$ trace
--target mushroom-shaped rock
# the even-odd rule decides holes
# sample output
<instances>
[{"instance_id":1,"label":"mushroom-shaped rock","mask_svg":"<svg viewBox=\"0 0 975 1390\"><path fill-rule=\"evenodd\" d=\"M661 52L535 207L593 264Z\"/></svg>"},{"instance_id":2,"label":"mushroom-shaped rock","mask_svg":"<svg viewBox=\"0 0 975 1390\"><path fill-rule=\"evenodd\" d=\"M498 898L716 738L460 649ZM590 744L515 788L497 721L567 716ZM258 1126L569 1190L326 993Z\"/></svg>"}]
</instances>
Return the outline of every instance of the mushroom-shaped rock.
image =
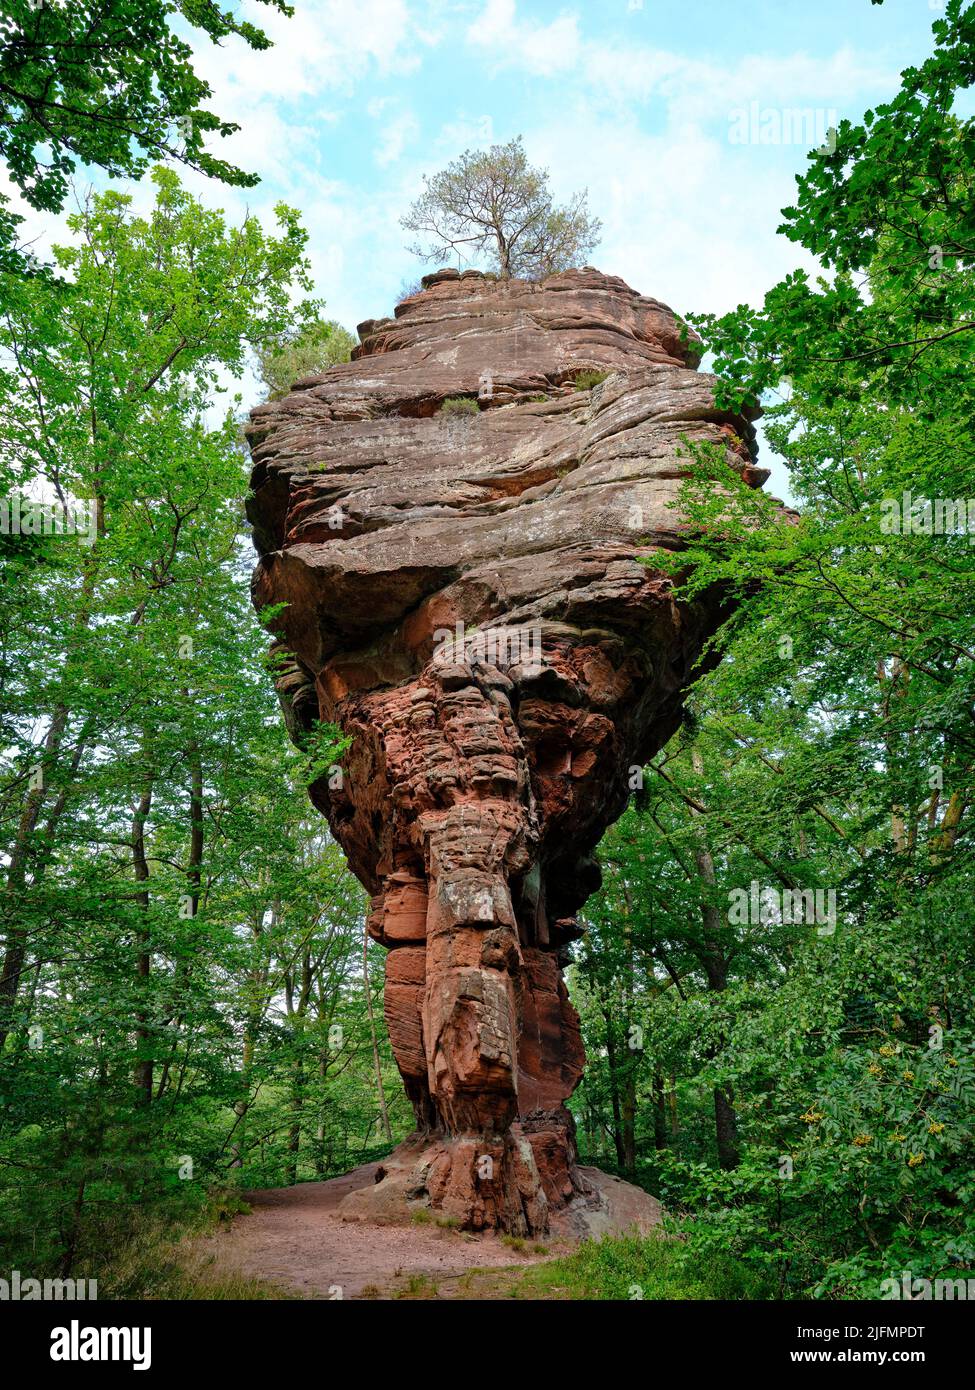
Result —
<instances>
[{"instance_id":1,"label":"mushroom-shaped rock","mask_svg":"<svg viewBox=\"0 0 975 1390\"><path fill-rule=\"evenodd\" d=\"M677 498L689 441L717 443L749 484L760 484L751 420L716 408L711 378L696 371L697 345L668 307L591 268L554 275L538 283L438 271L389 318L366 322L353 361L297 383L289 395L254 410L248 432L254 464L249 513L260 558L252 586L257 607L277 606L271 625L284 654L278 688L292 733L331 720L353 739L340 778L323 778L310 792L371 898L368 932L388 949L384 1006L391 1045L417 1118L417 1134L383 1166L383 1183L472 1227L541 1233L562 1213L605 1203L577 1162L573 1123L566 1104L585 1067L578 1022L562 978L580 907L600 882L594 847L626 805L632 774L676 730L692 669L723 616L719 594L679 603L652 557L682 544Z\"/></svg>"}]
</instances>

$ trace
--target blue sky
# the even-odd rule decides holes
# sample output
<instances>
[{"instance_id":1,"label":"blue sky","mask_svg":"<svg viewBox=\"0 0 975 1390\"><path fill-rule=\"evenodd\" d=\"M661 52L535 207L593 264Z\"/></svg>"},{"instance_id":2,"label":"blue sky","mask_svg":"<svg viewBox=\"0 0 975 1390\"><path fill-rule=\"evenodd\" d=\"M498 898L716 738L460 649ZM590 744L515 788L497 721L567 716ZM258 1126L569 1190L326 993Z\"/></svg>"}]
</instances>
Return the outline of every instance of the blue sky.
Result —
<instances>
[{"instance_id":1,"label":"blue sky","mask_svg":"<svg viewBox=\"0 0 975 1390\"><path fill-rule=\"evenodd\" d=\"M253 53L238 41L199 45L198 68L213 86L212 108L243 127L219 151L262 177L258 188L241 193L192 176L186 180L207 202L237 216L246 206L267 218L281 198L302 210L316 281L330 314L349 326L390 312L403 282L415 280L424 268L408 253L398 220L420 189L422 180L464 150L522 135L531 162L548 167L557 196L587 186L591 208L605 225L592 263L679 310L722 311L744 301L756 302L783 273L810 260L776 231L779 209L793 199L795 173L804 167L810 138L837 117L854 116L897 91L899 71L927 55L940 0L817 0L576 0L294 0L295 17L286 19L249 0L239 8L276 40L271 52Z\"/></svg>"},{"instance_id":2,"label":"blue sky","mask_svg":"<svg viewBox=\"0 0 975 1390\"><path fill-rule=\"evenodd\" d=\"M593 262L678 309L722 310L744 300L759 300L765 287L802 260L802 253L775 232L780 208L792 200L795 173L804 167L808 145L798 120L779 144L736 140L738 113L756 108L772 136L777 112L808 110L822 126L832 114L853 116L897 90L899 70L930 52L933 10L927 0L822 0L816 5L778 0L589 0L571 5L545 0L295 0L295 18L284 20L246 0L242 9L272 32L277 47L255 55L238 43L200 51L200 65L214 86L214 108L240 121L242 132L223 146L264 180L246 201L263 210L282 197L304 212L320 290L334 315L348 324L389 312L401 282L419 271L398 222L422 181L466 148L523 135L530 159L549 168L558 195L585 185L605 233ZM244 200L210 185L205 196L230 206Z\"/></svg>"}]
</instances>

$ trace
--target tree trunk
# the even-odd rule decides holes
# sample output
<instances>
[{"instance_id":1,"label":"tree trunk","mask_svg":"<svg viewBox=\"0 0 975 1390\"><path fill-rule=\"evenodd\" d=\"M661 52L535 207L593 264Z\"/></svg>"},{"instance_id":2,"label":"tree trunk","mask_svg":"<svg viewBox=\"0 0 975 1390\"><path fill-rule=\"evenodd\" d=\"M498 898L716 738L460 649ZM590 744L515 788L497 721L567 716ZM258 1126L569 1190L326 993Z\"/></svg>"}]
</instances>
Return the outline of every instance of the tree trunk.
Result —
<instances>
[{"instance_id":1,"label":"tree trunk","mask_svg":"<svg viewBox=\"0 0 975 1390\"><path fill-rule=\"evenodd\" d=\"M611 1105L614 1123L613 1136L618 1166L624 1169L626 1165L626 1153L623 1136L623 1130L615 1038L609 1012L605 1007L602 1011L606 1027L607 1060L609 1075Z\"/></svg>"},{"instance_id":2,"label":"tree trunk","mask_svg":"<svg viewBox=\"0 0 975 1390\"><path fill-rule=\"evenodd\" d=\"M625 1172L632 1175L635 1171L636 1163L636 1146L635 1133L636 1111L636 1080L633 1059L630 1058L622 1079L621 1110L622 1132L622 1165Z\"/></svg>"},{"instance_id":3,"label":"tree trunk","mask_svg":"<svg viewBox=\"0 0 975 1390\"><path fill-rule=\"evenodd\" d=\"M289 1159L287 1175L289 1185L295 1185L298 1180L298 1165L300 1149L304 1098L304 1061L300 1052L295 1061L292 1077L291 1106L291 1121L288 1134L288 1149Z\"/></svg>"},{"instance_id":4,"label":"tree trunk","mask_svg":"<svg viewBox=\"0 0 975 1390\"><path fill-rule=\"evenodd\" d=\"M28 790L10 857L3 903L5 915L8 919L4 957L0 972L0 1053L2 1051L12 1024L27 948L27 928L17 923L16 916L21 910L27 889L27 866L31 844L46 799L46 786L43 779L42 784ZM57 708L48 730L40 763L44 780L48 777L57 757L68 721L68 708L62 705Z\"/></svg>"},{"instance_id":5,"label":"tree trunk","mask_svg":"<svg viewBox=\"0 0 975 1390\"><path fill-rule=\"evenodd\" d=\"M668 1145L667 1120L664 1095L664 1079L660 1073L656 1073L653 1082L653 1102L654 1136L655 1149L659 1152L666 1149Z\"/></svg>"},{"instance_id":6,"label":"tree trunk","mask_svg":"<svg viewBox=\"0 0 975 1390\"><path fill-rule=\"evenodd\" d=\"M727 963L720 943L724 924L720 911L714 904L705 900L702 911L704 929L701 956L702 963L710 991L723 992L727 987ZM730 1090L715 1087L714 1096L716 1146L720 1166L728 1171L739 1165L737 1121ZM698 872L709 889L717 885L713 859L702 834L699 838L694 857ZM700 752L695 748L692 752L692 764L697 775L703 776L704 770ZM692 809L691 816L701 814Z\"/></svg>"},{"instance_id":7,"label":"tree trunk","mask_svg":"<svg viewBox=\"0 0 975 1390\"><path fill-rule=\"evenodd\" d=\"M373 1058L381 1120L387 1142L392 1143L392 1134L385 1097L371 991L368 961L368 933L364 928L363 941L363 975L372 1046Z\"/></svg>"},{"instance_id":8,"label":"tree trunk","mask_svg":"<svg viewBox=\"0 0 975 1390\"><path fill-rule=\"evenodd\" d=\"M137 973L140 997L136 1012L136 1041L137 1057L134 1080L139 1096L139 1104L148 1108L152 1103L153 1080L152 1039L150 1025L150 1006L148 984L151 972L151 938L148 920L138 931ZM152 780L148 779L133 817L132 828L132 857L135 882L148 885L150 873L145 848L145 824L151 809L153 790ZM136 895L136 901L146 919L150 908L150 894L147 886Z\"/></svg>"},{"instance_id":9,"label":"tree trunk","mask_svg":"<svg viewBox=\"0 0 975 1390\"><path fill-rule=\"evenodd\" d=\"M197 743L191 739L187 754L190 772L189 821L189 854L186 872L189 902L189 920L195 921L200 903L204 846L203 803L203 771ZM191 955L180 956L176 969L171 1014L166 1025L174 1024L176 1039L165 1061L156 1090L157 1102L166 1091L171 1068L177 1054L179 1034L185 1015L187 995L191 974ZM189 692L184 691L184 698L189 699Z\"/></svg>"},{"instance_id":10,"label":"tree trunk","mask_svg":"<svg viewBox=\"0 0 975 1390\"><path fill-rule=\"evenodd\" d=\"M726 1170L734 1170L739 1164L738 1134L736 1114L732 1104L731 1092L717 1087L714 1090L714 1106L716 1139L720 1166Z\"/></svg>"}]
</instances>

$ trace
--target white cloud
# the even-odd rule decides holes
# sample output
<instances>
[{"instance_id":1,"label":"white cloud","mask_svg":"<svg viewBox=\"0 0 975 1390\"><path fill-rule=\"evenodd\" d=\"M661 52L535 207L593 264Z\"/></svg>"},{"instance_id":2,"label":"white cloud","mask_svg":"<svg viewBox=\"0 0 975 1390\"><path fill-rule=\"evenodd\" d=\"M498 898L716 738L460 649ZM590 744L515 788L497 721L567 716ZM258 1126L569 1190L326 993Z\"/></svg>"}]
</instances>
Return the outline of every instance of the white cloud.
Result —
<instances>
[{"instance_id":1,"label":"white cloud","mask_svg":"<svg viewBox=\"0 0 975 1390\"><path fill-rule=\"evenodd\" d=\"M876 93L896 90L897 75L886 63L846 46L820 58L804 52L743 54L720 63L688 53L601 37L581 39L575 18L565 13L549 24L536 23L515 0L487 0L466 36L468 43L495 54L494 66L558 77L559 101L537 125L518 119L530 160L549 169L557 196L564 199L582 184L588 184L591 208L603 221L605 231L594 260L645 292L669 300L675 308L723 311L746 300L757 304L774 281L797 265L813 270L813 259L775 232L782 207L794 199L794 174L806 164L803 148L731 143L731 112L756 100L762 108L810 108L855 118Z\"/></svg>"},{"instance_id":2,"label":"white cloud","mask_svg":"<svg viewBox=\"0 0 975 1390\"><path fill-rule=\"evenodd\" d=\"M236 122L242 129L228 138L213 137L211 152L243 168L259 171L264 181L286 184L297 161L312 167L318 162L320 126L337 120L339 111L369 76L403 76L416 70L422 60L418 47L436 42L436 34L416 31L406 0L302 0L291 19L253 0L243 0L243 16L263 28L275 46L260 52L235 39L218 48L197 32L193 33L194 66L214 92L207 104L224 119Z\"/></svg>"},{"instance_id":3,"label":"white cloud","mask_svg":"<svg viewBox=\"0 0 975 1390\"><path fill-rule=\"evenodd\" d=\"M578 74L579 81L617 105L659 98L667 105L673 118L698 120L726 115L729 110L755 99L767 105L795 105L801 103L838 106L860 105L863 92L894 89L898 75L886 67L861 59L849 49L841 48L827 58L814 58L805 53L749 55L719 66L709 61L639 45L623 46L596 42L585 47L585 61Z\"/></svg>"},{"instance_id":4,"label":"white cloud","mask_svg":"<svg viewBox=\"0 0 975 1390\"><path fill-rule=\"evenodd\" d=\"M435 147L438 159L441 151L445 152L447 158L452 158L463 150L470 148L481 148L496 143L495 122L492 116L486 113L475 117L460 113L456 119L448 122L442 127L435 141Z\"/></svg>"},{"instance_id":5,"label":"white cloud","mask_svg":"<svg viewBox=\"0 0 975 1390\"><path fill-rule=\"evenodd\" d=\"M468 42L491 55L491 67L519 66L535 75L547 76L573 69L579 63L582 47L576 18L572 15L561 15L549 24L517 19L515 0L487 0L483 11L467 30Z\"/></svg>"},{"instance_id":6,"label":"white cloud","mask_svg":"<svg viewBox=\"0 0 975 1390\"><path fill-rule=\"evenodd\" d=\"M400 73L411 70L420 59L411 50L412 31L407 0L303 0L290 18L252 0L243 0L243 16L265 30L274 45L270 50L254 51L240 41L217 48L200 35L195 43L197 71L219 92L231 87L248 104L267 96L290 102L330 90L349 93L373 66L383 73L395 68Z\"/></svg>"},{"instance_id":7,"label":"white cloud","mask_svg":"<svg viewBox=\"0 0 975 1390\"><path fill-rule=\"evenodd\" d=\"M376 162L381 168L400 161L407 145L415 139L419 132L419 124L415 116L409 111L398 115L389 120L382 130L375 155Z\"/></svg>"},{"instance_id":8,"label":"white cloud","mask_svg":"<svg viewBox=\"0 0 975 1390\"><path fill-rule=\"evenodd\" d=\"M519 17L516 0L487 0L483 10L467 31L468 43L489 54L491 70L510 68L538 76L570 77L576 87L588 89L595 98L619 108L659 100L671 121L682 122L727 117L730 110L755 99L766 105L795 106L798 102L837 109L839 115L857 113L863 91L894 90L898 73L844 46L826 59L799 52L787 56L780 53L748 54L721 64L644 44L581 38L575 15L563 14L547 25Z\"/></svg>"}]
</instances>

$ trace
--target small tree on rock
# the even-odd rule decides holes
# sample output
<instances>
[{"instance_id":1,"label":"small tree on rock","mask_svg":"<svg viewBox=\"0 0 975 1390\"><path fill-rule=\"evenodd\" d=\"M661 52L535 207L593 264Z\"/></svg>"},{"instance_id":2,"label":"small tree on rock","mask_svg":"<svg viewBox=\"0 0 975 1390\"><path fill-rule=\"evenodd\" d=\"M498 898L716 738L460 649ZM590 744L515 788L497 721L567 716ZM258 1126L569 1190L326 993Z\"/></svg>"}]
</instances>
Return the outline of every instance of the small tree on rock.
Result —
<instances>
[{"instance_id":1,"label":"small tree on rock","mask_svg":"<svg viewBox=\"0 0 975 1390\"><path fill-rule=\"evenodd\" d=\"M548 188L548 172L529 166L520 136L505 145L495 145L486 151L467 151L436 176L424 179L424 191L400 223L418 237L410 249L426 262L441 259L446 248L469 260L483 258L503 278L520 277L536 280L582 262L598 241L602 223L588 212L586 191L575 194L565 206L555 206Z\"/></svg>"}]
</instances>

